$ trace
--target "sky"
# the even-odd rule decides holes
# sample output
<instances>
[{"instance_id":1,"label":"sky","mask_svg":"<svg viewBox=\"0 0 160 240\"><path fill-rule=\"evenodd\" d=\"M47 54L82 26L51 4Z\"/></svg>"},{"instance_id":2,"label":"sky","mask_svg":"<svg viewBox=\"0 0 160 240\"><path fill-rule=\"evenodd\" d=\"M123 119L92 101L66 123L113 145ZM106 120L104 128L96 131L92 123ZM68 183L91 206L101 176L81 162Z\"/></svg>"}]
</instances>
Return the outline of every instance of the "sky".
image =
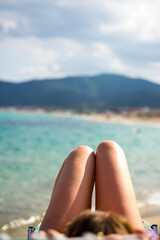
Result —
<instances>
[{"instance_id":1,"label":"sky","mask_svg":"<svg viewBox=\"0 0 160 240\"><path fill-rule=\"evenodd\" d=\"M67 76L88 75L95 75L105 73L119 74L131 77L135 77L147 79L160 84L160 0L59 0L0 0L0 79L5 81L18 82L34 79L55 78L59 78Z\"/></svg>"}]
</instances>

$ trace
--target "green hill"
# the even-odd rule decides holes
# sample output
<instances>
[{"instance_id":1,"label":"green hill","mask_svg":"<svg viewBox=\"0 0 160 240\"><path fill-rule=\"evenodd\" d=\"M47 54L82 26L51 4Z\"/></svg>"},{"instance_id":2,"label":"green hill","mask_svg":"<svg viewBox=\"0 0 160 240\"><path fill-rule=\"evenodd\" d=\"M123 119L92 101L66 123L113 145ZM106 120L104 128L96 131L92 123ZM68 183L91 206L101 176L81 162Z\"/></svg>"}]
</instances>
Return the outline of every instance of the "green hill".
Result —
<instances>
[{"instance_id":1,"label":"green hill","mask_svg":"<svg viewBox=\"0 0 160 240\"><path fill-rule=\"evenodd\" d=\"M118 75L112 75L106 74L102 75L79 77L70 77L59 79L54 79L34 80L26 82L18 83L12 83L0 81L0 107L9 106L21 106L44 107L52 107L56 109L71 109L84 110L89 109L96 110L100 110L112 107L142 107L146 106L155 108L160 106L160 85L141 79L133 79L126 77Z\"/></svg>"}]
</instances>

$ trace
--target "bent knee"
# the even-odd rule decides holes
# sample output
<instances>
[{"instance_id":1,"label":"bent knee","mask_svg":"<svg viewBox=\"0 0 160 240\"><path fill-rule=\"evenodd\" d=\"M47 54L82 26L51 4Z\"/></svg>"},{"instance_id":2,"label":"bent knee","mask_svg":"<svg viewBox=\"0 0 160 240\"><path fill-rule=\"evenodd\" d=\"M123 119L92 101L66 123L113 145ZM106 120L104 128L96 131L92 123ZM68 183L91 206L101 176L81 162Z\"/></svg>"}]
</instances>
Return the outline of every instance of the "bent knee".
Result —
<instances>
[{"instance_id":1,"label":"bent knee","mask_svg":"<svg viewBox=\"0 0 160 240\"><path fill-rule=\"evenodd\" d=\"M83 163L84 162L91 158L92 159L96 158L95 157L95 155L94 151L91 147L83 145L82 145L78 147L73 150L69 155L66 160L71 162L72 161L78 161Z\"/></svg>"},{"instance_id":2,"label":"bent knee","mask_svg":"<svg viewBox=\"0 0 160 240\"><path fill-rule=\"evenodd\" d=\"M111 141L107 140L102 142L98 145L97 149L97 153L98 153L111 150L115 150L116 151L121 149L121 148L115 141Z\"/></svg>"},{"instance_id":3,"label":"bent knee","mask_svg":"<svg viewBox=\"0 0 160 240\"><path fill-rule=\"evenodd\" d=\"M89 154L93 152L94 152L92 148L88 146L84 145L80 145L82 146L79 146L73 150L75 152L79 154L82 154L80 153L85 154Z\"/></svg>"}]
</instances>

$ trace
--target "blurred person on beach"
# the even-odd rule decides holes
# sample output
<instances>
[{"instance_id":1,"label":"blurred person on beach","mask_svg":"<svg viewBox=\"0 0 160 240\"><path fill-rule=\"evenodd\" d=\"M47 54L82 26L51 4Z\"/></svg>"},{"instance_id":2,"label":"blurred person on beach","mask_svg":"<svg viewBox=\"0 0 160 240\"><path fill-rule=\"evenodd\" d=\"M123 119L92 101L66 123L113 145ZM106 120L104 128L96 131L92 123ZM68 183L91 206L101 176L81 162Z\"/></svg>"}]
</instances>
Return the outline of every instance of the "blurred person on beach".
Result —
<instances>
[{"instance_id":1,"label":"blurred person on beach","mask_svg":"<svg viewBox=\"0 0 160 240\"><path fill-rule=\"evenodd\" d=\"M112 141L104 141L97 146L96 154L89 146L79 146L71 152L65 160L58 174L53 190L50 202L40 228L39 234L46 237L50 237L57 236L57 234L64 234L68 237L73 237L82 236L86 232L90 232L97 235L100 233L104 236L111 238L118 238L125 234L131 234L142 237L146 236L138 208L134 190L131 179L125 155L121 147L116 143ZM91 211L91 207L92 195L94 183L95 183L95 211Z\"/></svg>"}]
</instances>

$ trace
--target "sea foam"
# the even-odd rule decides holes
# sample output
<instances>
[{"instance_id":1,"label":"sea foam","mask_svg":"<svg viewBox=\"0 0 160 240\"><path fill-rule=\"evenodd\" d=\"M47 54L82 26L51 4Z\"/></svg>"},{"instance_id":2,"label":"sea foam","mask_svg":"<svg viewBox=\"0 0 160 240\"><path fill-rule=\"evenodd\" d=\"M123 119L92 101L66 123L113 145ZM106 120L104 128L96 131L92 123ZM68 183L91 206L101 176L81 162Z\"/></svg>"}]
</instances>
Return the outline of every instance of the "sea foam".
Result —
<instances>
[{"instance_id":1,"label":"sea foam","mask_svg":"<svg viewBox=\"0 0 160 240\"><path fill-rule=\"evenodd\" d=\"M9 223L2 226L1 231L5 231L9 229L13 229L24 226L31 224L32 224L37 221L41 221L41 220L44 215L44 212L43 214L34 216L31 216L26 219L24 218L15 219L9 222Z\"/></svg>"}]
</instances>

